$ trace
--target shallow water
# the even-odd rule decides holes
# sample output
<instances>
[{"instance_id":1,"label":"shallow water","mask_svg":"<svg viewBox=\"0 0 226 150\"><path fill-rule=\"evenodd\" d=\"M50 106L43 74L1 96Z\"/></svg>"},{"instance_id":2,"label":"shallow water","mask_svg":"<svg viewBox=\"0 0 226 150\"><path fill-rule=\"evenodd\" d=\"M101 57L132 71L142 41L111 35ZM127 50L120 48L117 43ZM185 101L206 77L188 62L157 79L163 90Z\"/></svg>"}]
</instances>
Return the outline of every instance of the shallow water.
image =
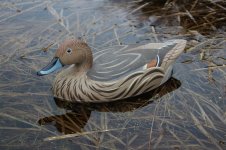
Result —
<instances>
[{"instance_id":1,"label":"shallow water","mask_svg":"<svg viewBox=\"0 0 226 150\"><path fill-rule=\"evenodd\" d=\"M13 0L9 1L3 0L0 5L0 111L0 149L113 149L226 149L226 98L226 67L226 45L225 18L220 17L221 13L225 14L225 6L223 1L218 3L210 4L203 3L199 5L204 11L210 7L217 12L216 19L209 24L202 24L203 16L194 15L200 11L195 1L190 4L195 7L188 9L187 5L177 4L172 3L164 5L165 1L125 1L97 0L69 0L65 1L49 0L45 1L39 0ZM99 104L72 104L53 99L51 91L51 84L55 76L54 74L42 77L37 77L36 72L50 61L59 43L69 37L75 37L85 39L95 52L108 46L126 44L156 42L178 38L189 40L185 51L177 61L174 67L173 77L165 84L156 90L141 96L118 102ZM202 13L207 19L215 14ZM189 12L193 13L194 19Z\"/></svg>"}]
</instances>

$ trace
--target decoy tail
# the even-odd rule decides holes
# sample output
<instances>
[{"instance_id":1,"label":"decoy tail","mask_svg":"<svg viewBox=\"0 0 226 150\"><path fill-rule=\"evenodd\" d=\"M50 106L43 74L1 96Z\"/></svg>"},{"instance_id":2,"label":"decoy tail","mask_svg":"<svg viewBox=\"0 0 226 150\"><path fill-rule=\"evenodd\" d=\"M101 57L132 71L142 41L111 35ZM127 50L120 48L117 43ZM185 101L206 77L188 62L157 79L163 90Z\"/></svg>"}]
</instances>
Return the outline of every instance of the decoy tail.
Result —
<instances>
[{"instance_id":1,"label":"decoy tail","mask_svg":"<svg viewBox=\"0 0 226 150\"><path fill-rule=\"evenodd\" d=\"M173 43L176 43L176 45L167 53L163 59L162 63L160 67L161 67L165 70L167 70L169 67L170 66L174 63L177 57L179 57L180 54L183 53L187 41L185 40L177 39L179 40L172 40Z\"/></svg>"}]
</instances>

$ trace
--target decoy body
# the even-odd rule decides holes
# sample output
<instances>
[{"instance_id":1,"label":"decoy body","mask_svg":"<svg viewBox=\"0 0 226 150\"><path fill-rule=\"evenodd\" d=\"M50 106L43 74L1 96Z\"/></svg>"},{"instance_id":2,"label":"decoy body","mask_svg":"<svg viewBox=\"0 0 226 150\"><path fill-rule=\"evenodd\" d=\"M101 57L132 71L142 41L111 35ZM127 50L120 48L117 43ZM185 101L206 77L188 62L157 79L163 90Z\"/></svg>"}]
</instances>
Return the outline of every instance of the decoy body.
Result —
<instances>
[{"instance_id":1,"label":"decoy body","mask_svg":"<svg viewBox=\"0 0 226 150\"><path fill-rule=\"evenodd\" d=\"M172 66L176 59L183 51L186 44L186 40L172 40L162 43L151 43L144 45L121 45L98 51L93 54L89 46L81 40L69 39L62 43L57 50L54 58L49 64L37 73L39 75L46 75L66 65L70 65L69 67L63 70L57 75L53 84L53 91L54 97L65 100L75 102L107 102L135 96L152 90L164 83L171 77L172 71Z\"/></svg>"}]
</instances>

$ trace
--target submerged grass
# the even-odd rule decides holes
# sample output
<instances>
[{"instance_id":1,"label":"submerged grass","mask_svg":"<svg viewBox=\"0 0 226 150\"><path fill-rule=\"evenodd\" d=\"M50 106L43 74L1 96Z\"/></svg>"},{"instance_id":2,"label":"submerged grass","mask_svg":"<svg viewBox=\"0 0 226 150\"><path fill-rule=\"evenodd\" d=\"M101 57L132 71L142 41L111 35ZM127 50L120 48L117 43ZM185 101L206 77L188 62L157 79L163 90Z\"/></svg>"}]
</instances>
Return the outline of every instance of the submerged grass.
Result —
<instances>
[{"instance_id":1,"label":"submerged grass","mask_svg":"<svg viewBox=\"0 0 226 150\"><path fill-rule=\"evenodd\" d=\"M14 0L9 2L4 0L0 5L0 109L0 132L1 136L0 149L23 149L27 148L34 149L118 149L225 149L226 126L226 67L226 54L225 50L226 40L225 24L226 4L225 0L195 0L191 1L185 0L180 1L176 0L128 1L76 1L70 0L65 2L50 0L46 1L36 0L32 1L24 0ZM68 103L52 98L51 85L55 75L46 76L41 78L36 76L36 71L45 65L52 57L59 43L65 39L72 37L81 38L88 42L94 53L109 46L124 44L155 42L163 41L169 39L182 38L188 40L186 51L178 60L175 66L173 75L176 79L172 79L161 87L147 94L126 100L109 103L93 104L76 104Z\"/></svg>"}]
</instances>

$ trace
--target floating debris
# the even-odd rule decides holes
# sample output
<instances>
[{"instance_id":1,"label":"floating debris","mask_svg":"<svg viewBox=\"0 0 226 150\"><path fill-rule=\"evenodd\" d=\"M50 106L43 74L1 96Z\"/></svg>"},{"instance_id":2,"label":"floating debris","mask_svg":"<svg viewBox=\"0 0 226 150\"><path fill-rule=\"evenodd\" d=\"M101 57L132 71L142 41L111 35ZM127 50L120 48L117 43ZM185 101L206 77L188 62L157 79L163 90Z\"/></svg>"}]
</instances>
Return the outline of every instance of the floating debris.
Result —
<instances>
[{"instance_id":1,"label":"floating debris","mask_svg":"<svg viewBox=\"0 0 226 150\"><path fill-rule=\"evenodd\" d=\"M41 48L42 51L46 52L50 49L53 44L54 46L54 43L49 44L47 47L45 47Z\"/></svg>"}]
</instances>

